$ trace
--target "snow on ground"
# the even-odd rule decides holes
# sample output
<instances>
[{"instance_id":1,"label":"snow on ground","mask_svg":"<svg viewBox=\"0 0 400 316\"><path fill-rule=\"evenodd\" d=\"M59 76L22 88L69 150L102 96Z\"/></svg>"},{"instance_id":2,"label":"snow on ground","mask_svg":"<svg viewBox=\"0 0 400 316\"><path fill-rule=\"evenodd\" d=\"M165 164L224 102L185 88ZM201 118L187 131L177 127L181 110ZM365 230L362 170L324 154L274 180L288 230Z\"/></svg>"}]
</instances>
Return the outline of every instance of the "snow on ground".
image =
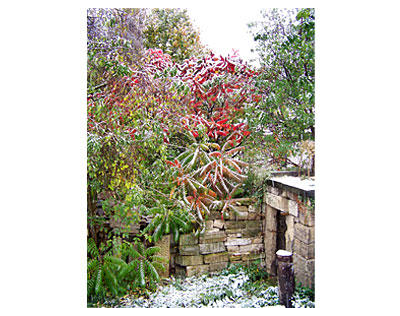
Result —
<instances>
[{"instance_id":1,"label":"snow on ground","mask_svg":"<svg viewBox=\"0 0 400 316\"><path fill-rule=\"evenodd\" d=\"M273 286L261 288L251 288L252 284L244 271L239 271L231 274L225 273L208 276L191 277L184 279L170 279L170 284L166 286L160 286L157 292L153 293L149 298L135 298L127 296L121 299L119 304L114 307L123 307L128 308L137 307L141 308L156 307L154 308L164 307L173 308L178 307L203 308L201 307L224 308L235 308L279 306L278 288ZM294 298L294 307L315 307L314 302L297 293Z\"/></svg>"}]
</instances>

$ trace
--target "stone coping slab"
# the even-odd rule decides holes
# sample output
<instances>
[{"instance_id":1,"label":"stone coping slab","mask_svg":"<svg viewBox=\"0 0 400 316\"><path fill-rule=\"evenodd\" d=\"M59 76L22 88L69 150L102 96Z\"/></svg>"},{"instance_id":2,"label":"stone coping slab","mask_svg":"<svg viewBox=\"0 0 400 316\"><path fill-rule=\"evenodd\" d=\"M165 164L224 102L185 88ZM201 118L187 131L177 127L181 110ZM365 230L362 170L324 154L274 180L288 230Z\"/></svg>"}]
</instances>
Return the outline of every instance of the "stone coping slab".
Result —
<instances>
[{"instance_id":1,"label":"stone coping slab","mask_svg":"<svg viewBox=\"0 0 400 316\"><path fill-rule=\"evenodd\" d=\"M288 190L301 195L305 195L308 197L315 197L315 181L312 179L302 179L301 177L287 176L282 176L280 177L273 177L267 180L267 183L272 186Z\"/></svg>"}]
</instances>

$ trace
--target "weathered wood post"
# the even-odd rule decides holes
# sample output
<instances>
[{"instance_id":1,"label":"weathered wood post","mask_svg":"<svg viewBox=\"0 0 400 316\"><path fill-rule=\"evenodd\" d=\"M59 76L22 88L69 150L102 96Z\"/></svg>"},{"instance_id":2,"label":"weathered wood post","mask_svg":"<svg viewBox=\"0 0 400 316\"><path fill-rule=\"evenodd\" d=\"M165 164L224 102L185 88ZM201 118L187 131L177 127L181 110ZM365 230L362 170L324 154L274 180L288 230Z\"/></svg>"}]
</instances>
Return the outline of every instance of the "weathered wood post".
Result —
<instances>
[{"instance_id":1,"label":"weathered wood post","mask_svg":"<svg viewBox=\"0 0 400 316\"><path fill-rule=\"evenodd\" d=\"M276 252L277 262L277 270L278 280L279 296L280 304L285 306L287 308L293 308L291 300L294 293L295 287L295 282L293 264L293 255L291 252L284 250L279 250Z\"/></svg>"}]
</instances>

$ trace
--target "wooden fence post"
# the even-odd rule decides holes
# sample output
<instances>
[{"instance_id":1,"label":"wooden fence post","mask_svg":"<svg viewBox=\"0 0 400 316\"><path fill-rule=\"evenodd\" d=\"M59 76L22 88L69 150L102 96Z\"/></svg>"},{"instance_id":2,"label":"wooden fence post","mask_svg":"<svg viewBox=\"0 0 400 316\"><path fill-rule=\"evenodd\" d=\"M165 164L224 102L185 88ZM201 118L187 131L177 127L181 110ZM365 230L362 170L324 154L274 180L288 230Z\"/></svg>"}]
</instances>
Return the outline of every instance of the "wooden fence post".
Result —
<instances>
[{"instance_id":1,"label":"wooden fence post","mask_svg":"<svg viewBox=\"0 0 400 316\"><path fill-rule=\"evenodd\" d=\"M294 293L295 287L295 282L293 264L293 255L291 252L284 250L279 250L276 252L277 262L277 270L278 280L279 296L280 304L285 306L287 308L293 308L291 300Z\"/></svg>"}]
</instances>

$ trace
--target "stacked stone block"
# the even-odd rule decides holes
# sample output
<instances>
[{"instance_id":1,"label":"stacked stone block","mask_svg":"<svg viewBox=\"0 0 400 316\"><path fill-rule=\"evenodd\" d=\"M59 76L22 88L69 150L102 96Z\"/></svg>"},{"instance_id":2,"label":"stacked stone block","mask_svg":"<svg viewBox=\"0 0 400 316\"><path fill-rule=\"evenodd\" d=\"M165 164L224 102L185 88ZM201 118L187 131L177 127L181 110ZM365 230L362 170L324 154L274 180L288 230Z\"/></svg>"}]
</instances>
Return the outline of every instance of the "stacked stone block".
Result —
<instances>
[{"instance_id":1,"label":"stacked stone block","mask_svg":"<svg viewBox=\"0 0 400 316\"><path fill-rule=\"evenodd\" d=\"M277 216L285 216L286 231L284 232L285 240L285 250L292 252L294 254L293 258L295 277L297 283L301 282L303 286L311 287L314 283L315 249L315 220L314 209L309 208L298 199L298 194L292 192L288 189L279 188L268 186L267 191L264 196L265 214L265 224L264 239L266 258L266 264L267 272L273 275L276 268L276 262L277 240L277 236L279 228Z\"/></svg>"},{"instance_id":2,"label":"stacked stone block","mask_svg":"<svg viewBox=\"0 0 400 316\"><path fill-rule=\"evenodd\" d=\"M191 234L182 235L179 241L178 252L175 259L175 271L177 275L191 276L207 272L212 272L219 271L227 267L229 263L235 263L248 264L260 259L263 266L265 255L264 251L263 232L263 220L264 216L261 207L255 208L256 201L253 199L241 199L236 208L239 213L231 212L225 218L221 219L221 213L216 211L212 211L206 221L206 231L198 237Z\"/></svg>"}]
</instances>

